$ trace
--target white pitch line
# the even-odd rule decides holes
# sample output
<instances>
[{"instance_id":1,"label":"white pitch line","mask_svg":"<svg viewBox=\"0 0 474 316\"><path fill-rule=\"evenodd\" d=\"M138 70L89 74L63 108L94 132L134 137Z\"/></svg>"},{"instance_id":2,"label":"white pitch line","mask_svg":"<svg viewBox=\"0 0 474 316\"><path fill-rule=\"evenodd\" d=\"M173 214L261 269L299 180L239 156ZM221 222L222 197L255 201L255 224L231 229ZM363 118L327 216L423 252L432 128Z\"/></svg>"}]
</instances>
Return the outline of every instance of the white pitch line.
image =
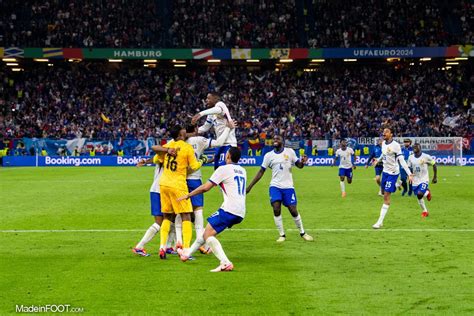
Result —
<instances>
[{"instance_id":1,"label":"white pitch line","mask_svg":"<svg viewBox=\"0 0 474 316\"><path fill-rule=\"evenodd\" d=\"M0 230L0 233L93 233L98 232L102 233L125 232L143 232L145 228L143 229L75 229L53 230ZM382 229L377 231L393 232L474 232L474 229L469 228L467 229L422 229L412 228L414 229L406 228ZM318 229L306 229L307 231L322 232L363 232L376 231L376 230L368 228L322 228ZM277 229L251 228L238 228L236 229L230 229L227 231L264 232L273 232ZM286 229L289 231L297 231L297 229Z\"/></svg>"}]
</instances>

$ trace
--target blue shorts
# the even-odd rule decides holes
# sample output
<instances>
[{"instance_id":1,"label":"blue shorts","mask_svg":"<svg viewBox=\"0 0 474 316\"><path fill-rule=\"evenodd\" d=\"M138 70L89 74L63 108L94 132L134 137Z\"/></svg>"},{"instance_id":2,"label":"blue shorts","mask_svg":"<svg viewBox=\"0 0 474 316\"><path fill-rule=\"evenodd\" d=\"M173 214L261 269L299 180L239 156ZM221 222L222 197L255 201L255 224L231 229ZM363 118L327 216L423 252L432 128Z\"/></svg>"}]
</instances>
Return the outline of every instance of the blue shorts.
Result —
<instances>
[{"instance_id":1,"label":"blue shorts","mask_svg":"<svg viewBox=\"0 0 474 316\"><path fill-rule=\"evenodd\" d=\"M406 181L408 176L404 169L403 168L399 168L401 169L400 172L400 176L402 181Z\"/></svg>"},{"instance_id":2,"label":"blue shorts","mask_svg":"<svg viewBox=\"0 0 474 316\"><path fill-rule=\"evenodd\" d=\"M193 207L202 207L204 203L204 198L203 194L199 194L192 197L191 198L191 203ZM202 181L198 179L188 179L190 180L186 180L189 192L191 192L202 184Z\"/></svg>"},{"instance_id":3,"label":"blue shorts","mask_svg":"<svg viewBox=\"0 0 474 316\"><path fill-rule=\"evenodd\" d=\"M238 224L242 222L243 218L227 212L221 209L220 209L214 213L207 219L209 223L218 234L227 228L231 228L233 225Z\"/></svg>"},{"instance_id":4,"label":"blue shorts","mask_svg":"<svg viewBox=\"0 0 474 316\"><path fill-rule=\"evenodd\" d=\"M339 176L342 177L352 178L352 168L339 168Z\"/></svg>"},{"instance_id":5,"label":"blue shorts","mask_svg":"<svg viewBox=\"0 0 474 316\"><path fill-rule=\"evenodd\" d=\"M385 192L389 192L392 193L396 191L396 183L398 178L398 174L396 175L391 175L387 173L383 172L382 174L381 183L381 187Z\"/></svg>"},{"instance_id":6,"label":"blue shorts","mask_svg":"<svg viewBox=\"0 0 474 316\"><path fill-rule=\"evenodd\" d=\"M297 200L295 191L293 188L283 189L271 186L269 189L270 200L270 204L278 201L282 202L284 206L288 207L289 206L297 205Z\"/></svg>"},{"instance_id":7,"label":"blue shorts","mask_svg":"<svg viewBox=\"0 0 474 316\"><path fill-rule=\"evenodd\" d=\"M428 189L428 183L422 183L413 188L413 191L415 195L418 195L418 193L422 193L424 195Z\"/></svg>"},{"instance_id":8,"label":"blue shorts","mask_svg":"<svg viewBox=\"0 0 474 316\"><path fill-rule=\"evenodd\" d=\"M161 211L161 205L160 198L160 194L155 192L150 192L151 211L151 215L154 216L163 216L163 214Z\"/></svg>"},{"instance_id":9,"label":"blue shorts","mask_svg":"<svg viewBox=\"0 0 474 316\"><path fill-rule=\"evenodd\" d=\"M214 160L214 169L216 169L221 166L226 164L225 159L227 152L232 146L228 145L224 146L223 146L216 148Z\"/></svg>"},{"instance_id":10,"label":"blue shorts","mask_svg":"<svg viewBox=\"0 0 474 316\"><path fill-rule=\"evenodd\" d=\"M383 170L383 166L375 166L375 174L376 176L380 176L382 174Z\"/></svg>"}]
</instances>

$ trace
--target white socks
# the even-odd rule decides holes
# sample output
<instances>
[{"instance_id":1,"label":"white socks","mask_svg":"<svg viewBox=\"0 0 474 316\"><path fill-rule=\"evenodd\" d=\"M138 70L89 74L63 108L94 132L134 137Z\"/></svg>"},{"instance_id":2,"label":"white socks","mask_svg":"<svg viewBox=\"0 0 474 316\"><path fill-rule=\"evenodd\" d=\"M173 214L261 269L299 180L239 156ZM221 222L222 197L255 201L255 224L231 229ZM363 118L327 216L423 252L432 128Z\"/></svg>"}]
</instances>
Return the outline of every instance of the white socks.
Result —
<instances>
[{"instance_id":1,"label":"white socks","mask_svg":"<svg viewBox=\"0 0 474 316\"><path fill-rule=\"evenodd\" d=\"M182 235L182 220L181 215L178 214L175 219L175 228L176 240L176 244L182 245L183 244Z\"/></svg>"},{"instance_id":2,"label":"white socks","mask_svg":"<svg viewBox=\"0 0 474 316\"><path fill-rule=\"evenodd\" d=\"M423 211L427 211L423 197L422 199L418 199L418 203L420 206L422 210Z\"/></svg>"},{"instance_id":3,"label":"white socks","mask_svg":"<svg viewBox=\"0 0 474 316\"><path fill-rule=\"evenodd\" d=\"M389 208L389 205L383 204L382 208L381 209L379 218L377 222L377 224L382 224L385 216L386 216L387 213Z\"/></svg>"},{"instance_id":4,"label":"white socks","mask_svg":"<svg viewBox=\"0 0 474 316\"><path fill-rule=\"evenodd\" d=\"M221 264L227 264L231 263L229 259L227 257L219 241L213 236L210 236L206 241L206 242L212 250L216 257L220 260Z\"/></svg>"},{"instance_id":5,"label":"white socks","mask_svg":"<svg viewBox=\"0 0 474 316\"><path fill-rule=\"evenodd\" d=\"M148 229L145 233L143 237L140 241L136 246L136 248L141 249L143 249L148 242L150 242L159 231L161 226L156 223L153 223Z\"/></svg>"},{"instance_id":6,"label":"white socks","mask_svg":"<svg viewBox=\"0 0 474 316\"><path fill-rule=\"evenodd\" d=\"M199 208L194 211L195 218L194 225L195 225L196 237L197 238L203 235L204 229L203 208Z\"/></svg>"},{"instance_id":7,"label":"white socks","mask_svg":"<svg viewBox=\"0 0 474 316\"><path fill-rule=\"evenodd\" d=\"M174 241L175 244L176 240L176 235L175 224L171 222L170 226L170 230L167 241L166 248L171 248Z\"/></svg>"},{"instance_id":8,"label":"white socks","mask_svg":"<svg viewBox=\"0 0 474 316\"><path fill-rule=\"evenodd\" d=\"M282 216L280 215L278 216L274 216L274 221L277 228L279 232L280 236L285 236L285 232L284 230Z\"/></svg>"},{"instance_id":9,"label":"white socks","mask_svg":"<svg viewBox=\"0 0 474 316\"><path fill-rule=\"evenodd\" d=\"M188 253L185 254L188 256L190 256L195 252L203 245L205 244L205 241L202 236L203 235L199 236L198 236L195 241L191 246L189 249Z\"/></svg>"},{"instance_id":10,"label":"white socks","mask_svg":"<svg viewBox=\"0 0 474 316\"><path fill-rule=\"evenodd\" d=\"M344 181L340 181L340 186L342 194L343 193L345 192L345 182Z\"/></svg>"},{"instance_id":11,"label":"white socks","mask_svg":"<svg viewBox=\"0 0 474 316\"><path fill-rule=\"evenodd\" d=\"M299 229L300 234L304 234L304 230L302 220L299 214L298 215L297 217L293 217L293 219L297 228Z\"/></svg>"}]
</instances>

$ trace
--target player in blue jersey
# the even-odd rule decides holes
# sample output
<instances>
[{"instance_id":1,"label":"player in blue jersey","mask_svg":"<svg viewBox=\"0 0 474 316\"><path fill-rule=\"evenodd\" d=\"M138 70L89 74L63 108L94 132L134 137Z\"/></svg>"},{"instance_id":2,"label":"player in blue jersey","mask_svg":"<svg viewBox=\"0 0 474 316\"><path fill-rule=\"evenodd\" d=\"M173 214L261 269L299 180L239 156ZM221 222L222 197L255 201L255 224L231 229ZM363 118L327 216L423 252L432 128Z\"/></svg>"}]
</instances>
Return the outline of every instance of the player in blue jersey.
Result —
<instances>
[{"instance_id":1,"label":"player in blue jersey","mask_svg":"<svg viewBox=\"0 0 474 316\"><path fill-rule=\"evenodd\" d=\"M408 183L407 178L407 174L403 168L400 171L401 185L403 189L402 194L402 196L405 196L408 191L408 196L411 196L413 191L413 187L411 183ZM412 143L411 139L406 138L405 140L404 138L404 145L402 148L402 153L406 162L409 158L413 153L413 149L411 145Z\"/></svg>"},{"instance_id":2,"label":"player in blue jersey","mask_svg":"<svg viewBox=\"0 0 474 316\"><path fill-rule=\"evenodd\" d=\"M292 167L295 166L300 169L303 168L308 158L304 156L298 159L294 150L290 148L285 148L283 137L279 135L275 135L273 139L274 150L265 154L261 168L253 180L248 186L246 191L249 193L254 185L259 181L264 174L267 168L272 169L272 176L269 190L270 198L270 202L272 206L274 215L274 221L280 235L276 242L284 242L286 239L281 212L281 204L287 207L294 220L295 224L299 231L301 237L306 241L314 241L313 237L305 233L301 217L297 210L297 200L292 177Z\"/></svg>"},{"instance_id":3,"label":"player in blue jersey","mask_svg":"<svg viewBox=\"0 0 474 316\"><path fill-rule=\"evenodd\" d=\"M369 164L371 164L374 159L376 159L381 156L382 152L382 148L383 138L378 138L377 143L374 147L369 157L365 167L368 168ZM379 196L383 196L383 188L381 188L381 177L383 170L383 161L381 160L374 166L375 172L375 178L377 185L379 188L379 193L378 191Z\"/></svg>"}]
</instances>

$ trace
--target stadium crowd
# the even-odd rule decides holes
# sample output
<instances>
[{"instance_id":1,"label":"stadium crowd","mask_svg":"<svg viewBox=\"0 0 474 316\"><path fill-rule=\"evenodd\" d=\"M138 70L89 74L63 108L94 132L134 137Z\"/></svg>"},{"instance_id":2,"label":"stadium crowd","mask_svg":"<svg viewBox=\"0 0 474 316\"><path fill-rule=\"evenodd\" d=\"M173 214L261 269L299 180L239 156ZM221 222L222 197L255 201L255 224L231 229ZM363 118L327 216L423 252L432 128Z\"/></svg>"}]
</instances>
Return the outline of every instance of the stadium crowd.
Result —
<instances>
[{"instance_id":1,"label":"stadium crowd","mask_svg":"<svg viewBox=\"0 0 474 316\"><path fill-rule=\"evenodd\" d=\"M314 4L315 16L315 28L308 41L311 47L359 47L370 46L381 47L440 46L448 46L452 44L473 43L474 20L472 15L473 5L470 1L456 1L452 2L442 1L404 0L368 0L353 2L341 0L315 0Z\"/></svg>"},{"instance_id":2,"label":"stadium crowd","mask_svg":"<svg viewBox=\"0 0 474 316\"><path fill-rule=\"evenodd\" d=\"M278 133L292 138L331 139L346 137L378 136L382 122L392 120L397 133L406 136L472 136L472 115L470 111L474 102L474 76L467 65L447 71L428 65L395 69L391 66L343 65L324 65L316 72L303 72L300 68L292 67L278 71L267 69L249 71L244 66L177 69L148 69L133 64L113 65L105 63L68 63L52 67L37 66L17 75L0 68L0 77L4 78L0 87L5 98L0 98L0 102L4 102L0 131L7 138L35 137L68 138L84 137L102 139L166 137L168 127L176 123L187 124L194 113L205 108L204 100L208 91L218 90L240 124L238 139Z\"/></svg>"},{"instance_id":3,"label":"stadium crowd","mask_svg":"<svg viewBox=\"0 0 474 316\"><path fill-rule=\"evenodd\" d=\"M229 0L219 1L197 0L163 0L159 1L117 0L40 1L28 0L20 2L0 0L0 47L147 47L151 48L168 47L188 48L194 47L315 47L446 46L452 44L472 44L474 40L474 25L473 4L471 0L442 1L402 0L366 0L355 2L341 0L325 0L303 1L300 7L295 0L272 1L266 0Z\"/></svg>"}]
</instances>

